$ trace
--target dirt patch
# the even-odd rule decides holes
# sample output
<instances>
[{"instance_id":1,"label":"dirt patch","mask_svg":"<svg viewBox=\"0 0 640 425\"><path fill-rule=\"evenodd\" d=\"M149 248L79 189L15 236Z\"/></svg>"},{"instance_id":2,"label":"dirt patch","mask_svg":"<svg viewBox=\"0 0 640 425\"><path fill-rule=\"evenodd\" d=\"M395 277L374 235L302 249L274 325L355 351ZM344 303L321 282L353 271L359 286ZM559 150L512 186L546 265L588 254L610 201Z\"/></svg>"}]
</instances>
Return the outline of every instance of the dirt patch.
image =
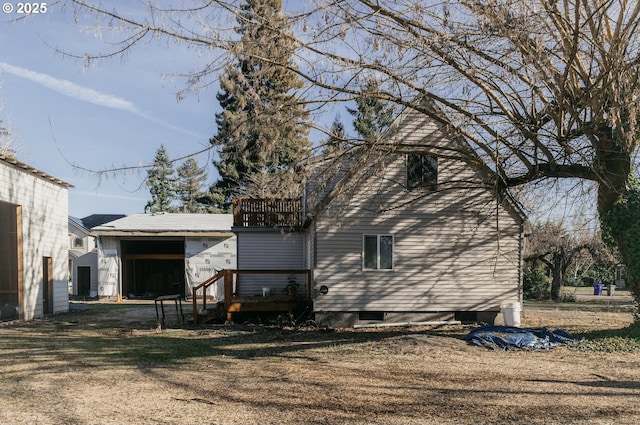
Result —
<instances>
[{"instance_id":1,"label":"dirt patch","mask_svg":"<svg viewBox=\"0 0 640 425\"><path fill-rule=\"evenodd\" d=\"M248 324L233 326L195 326L173 324L167 311L168 329L157 331L154 304L110 307L90 306L90 310L0 327L0 404L0 424L452 424L636 424L640 422L640 356L636 353L600 353L560 347L550 351L492 351L468 345L460 338L473 327L462 326L352 330L280 329ZM632 322L631 313L564 310L524 306L523 324L576 331L621 328Z\"/></svg>"}]
</instances>

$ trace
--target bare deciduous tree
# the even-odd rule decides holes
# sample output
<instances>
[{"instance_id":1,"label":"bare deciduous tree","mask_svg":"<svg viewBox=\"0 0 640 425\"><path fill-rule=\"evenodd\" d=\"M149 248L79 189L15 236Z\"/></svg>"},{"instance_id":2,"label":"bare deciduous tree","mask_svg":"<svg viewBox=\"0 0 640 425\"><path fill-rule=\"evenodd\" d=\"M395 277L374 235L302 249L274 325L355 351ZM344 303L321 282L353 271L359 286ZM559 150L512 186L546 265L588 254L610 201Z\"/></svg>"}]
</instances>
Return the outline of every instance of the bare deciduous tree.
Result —
<instances>
[{"instance_id":1,"label":"bare deciduous tree","mask_svg":"<svg viewBox=\"0 0 640 425\"><path fill-rule=\"evenodd\" d=\"M570 178L593 182L597 189L597 208L601 215L623 202L632 172L632 163L637 150L640 38L640 3L629 0L396 0L381 2L377 0L318 0L295 5L290 17L294 30L297 63L294 69L308 84L306 101L310 104L353 100L363 83L373 76L379 84L372 96L394 105L413 108L438 123L464 144L456 148L458 157L483 171L497 192L547 179ZM183 10L164 10L147 2L150 19L123 16L88 0L69 0L82 10L94 12L120 31L123 37L118 53L149 37L166 37L207 49L215 48L233 52L243 46L228 36L225 26L238 12L235 1L211 0ZM195 90L208 84L219 68L213 64L189 76L185 90ZM631 242L616 236L621 253L627 259L640 239ZM441 146L424 145L419 148L435 154L451 155ZM385 144L378 140L369 144L378 150ZM292 69L290 64L275 64Z\"/></svg>"},{"instance_id":2,"label":"bare deciduous tree","mask_svg":"<svg viewBox=\"0 0 640 425\"><path fill-rule=\"evenodd\" d=\"M0 120L0 154L10 158L13 158L15 154L15 150L10 146L12 146L12 142L10 138L10 133L6 128L2 126L2 120Z\"/></svg>"},{"instance_id":3,"label":"bare deciduous tree","mask_svg":"<svg viewBox=\"0 0 640 425\"><path fill-rule=\"evenodd\" d=\"M560 300L562 287L568 279L567 274L572 270L576 278L582 268L583 275L589 268L598 262L606 261L615 266L615 260L612 253L604 244L598 234L582 234L567 230L563 222L555 222L553 223L544 223L533 226L525 251L525 260L543 263L551 276L551 297L555 300ZM610 280L614 278L612 273Z\"/></svg>"}]
</instances>

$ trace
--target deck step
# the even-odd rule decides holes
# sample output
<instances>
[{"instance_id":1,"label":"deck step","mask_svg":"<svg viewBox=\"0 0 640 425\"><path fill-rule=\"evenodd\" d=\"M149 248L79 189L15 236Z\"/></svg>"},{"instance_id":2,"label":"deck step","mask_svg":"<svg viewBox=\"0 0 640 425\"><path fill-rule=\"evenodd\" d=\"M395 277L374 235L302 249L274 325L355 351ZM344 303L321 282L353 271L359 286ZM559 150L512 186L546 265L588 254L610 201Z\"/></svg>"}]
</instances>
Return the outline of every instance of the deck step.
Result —
<instances>
[{"instance_id":1,"label":"deck step","mask_svg":"<svg viewBox=\"0 0 640 425\"><path fill-rule=\"evenodd\" d=\"M205 323L211 320L211 319L224 317L224 309L223 305L216 305L212 306L209 306L205 309L199 308L197 311L196 318L194 318L196 323Z\"/></svg>"}]
</instances>

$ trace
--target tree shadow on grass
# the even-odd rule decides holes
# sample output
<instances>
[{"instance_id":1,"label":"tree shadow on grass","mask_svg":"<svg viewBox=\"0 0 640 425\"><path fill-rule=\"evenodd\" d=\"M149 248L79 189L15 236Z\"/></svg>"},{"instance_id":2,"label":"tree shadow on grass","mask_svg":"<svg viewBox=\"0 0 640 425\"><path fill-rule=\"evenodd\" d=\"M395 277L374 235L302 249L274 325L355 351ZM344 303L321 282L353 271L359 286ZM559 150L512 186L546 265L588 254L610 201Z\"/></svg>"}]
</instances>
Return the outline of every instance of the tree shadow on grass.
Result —
<instances>
[{"instance_id":1,"label":"tree shadow on grass","mask_svg":"<svg viewBox=\"0 0 640 425\"><path fill-rule=\"evenodd\" d=\"M334 349L360 350L382 345L384 340L409 334L416 335L438 335L443 336L442 332L404 328L363 331L310 328L300 329L282 329L277 327L251 324L198 326L187 324L162 330L155 328L155 313L152 306L148 311L132 321L123 308L112 311L110 316L89 311L56 315L46 319L7 327L8 333L0 334L0 345L7 351L21 352L27 357L36 360L34 366L42 371L47 370L60 361L73 365L77 368L111 367L115 365L142 368L169 367L196 359L212 362L234 359L275 358L302 358L315 362L313 350ZM0 367L13 361L9 357L4 360L0 359Z\"/></svg>"}]
</instances>

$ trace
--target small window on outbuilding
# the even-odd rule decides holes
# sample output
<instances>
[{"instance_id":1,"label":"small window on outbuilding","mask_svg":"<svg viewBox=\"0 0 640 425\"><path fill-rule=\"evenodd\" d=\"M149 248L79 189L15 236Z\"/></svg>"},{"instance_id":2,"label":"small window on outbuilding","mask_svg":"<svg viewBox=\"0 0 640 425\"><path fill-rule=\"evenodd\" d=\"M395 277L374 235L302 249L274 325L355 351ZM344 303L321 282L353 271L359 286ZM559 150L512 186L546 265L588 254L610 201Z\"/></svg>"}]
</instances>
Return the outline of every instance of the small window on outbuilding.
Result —
<instances>
[{"instance_id":1,"label":"small window on outbuilding","mask_svg":"<svg viewBox=\"0 0 640 425\"><path fill-rule=\"evenodd\" d=\"M75 237L73 241L73 248L83 248L84 246L84 242L82 238Z\"/></svg>"},{"instance_id":2,"label":"small window on outbuilding","mask_svg":"<svg viewBox=\"0 0 640 425\"><path fill-rule=\"evenodd\" d=\"M416 154L412 153L407 155L407 189L411 190L419 188L424 188L432 190L435 190L437 186L438 166L438 161L436 156L425 154Z\"/></svg>"}]
</instances>

